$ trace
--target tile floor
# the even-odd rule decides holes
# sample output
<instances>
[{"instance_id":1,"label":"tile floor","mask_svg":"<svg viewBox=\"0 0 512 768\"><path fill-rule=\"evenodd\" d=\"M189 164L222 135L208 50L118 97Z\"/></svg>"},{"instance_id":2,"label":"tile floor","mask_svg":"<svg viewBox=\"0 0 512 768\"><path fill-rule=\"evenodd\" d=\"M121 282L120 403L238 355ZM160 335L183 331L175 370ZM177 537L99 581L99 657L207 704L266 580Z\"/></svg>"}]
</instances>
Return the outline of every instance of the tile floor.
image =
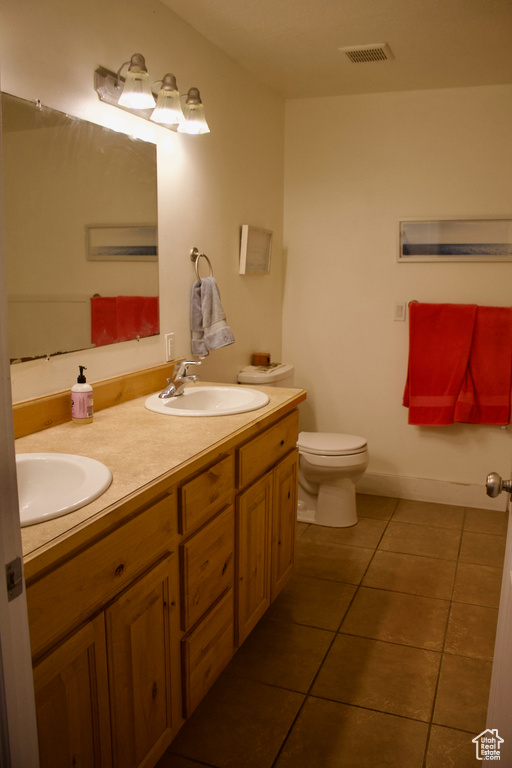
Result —
<instances>
[{"instance_id":1,"label":"tile floor","mask_svg":"<svg viewBox=\"0 0 512 768\"><path fill-rule=\"evenodd\" d=\"M181 731L157 768L463 768L483 764L477 760L472 738L484 730L506 533L506 513L364 495L358 497L359 523L349 529L331 529L298 523L295 574Z\"/></svg>"}]
</instances>

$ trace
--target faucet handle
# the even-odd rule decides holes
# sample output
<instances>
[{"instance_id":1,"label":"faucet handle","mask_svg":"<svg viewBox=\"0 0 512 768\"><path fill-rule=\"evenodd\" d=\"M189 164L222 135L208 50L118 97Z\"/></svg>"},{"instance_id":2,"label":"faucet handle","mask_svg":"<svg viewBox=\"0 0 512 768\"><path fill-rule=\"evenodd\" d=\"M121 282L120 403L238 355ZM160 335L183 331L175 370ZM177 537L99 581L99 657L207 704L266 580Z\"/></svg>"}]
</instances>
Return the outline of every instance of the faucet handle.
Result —
<instances>
[{"instance_id":1,"label":"faucet handle","mask_svg":"<svg viewBox=\"0 0 512 768\"><path fill-rule=\"evenodd\" d=\"M193 365L201 365L201 361L183 361L176 364L173 372L173 376L180 377L187 374L188 366Z\"/></svg>"}]
</instances>

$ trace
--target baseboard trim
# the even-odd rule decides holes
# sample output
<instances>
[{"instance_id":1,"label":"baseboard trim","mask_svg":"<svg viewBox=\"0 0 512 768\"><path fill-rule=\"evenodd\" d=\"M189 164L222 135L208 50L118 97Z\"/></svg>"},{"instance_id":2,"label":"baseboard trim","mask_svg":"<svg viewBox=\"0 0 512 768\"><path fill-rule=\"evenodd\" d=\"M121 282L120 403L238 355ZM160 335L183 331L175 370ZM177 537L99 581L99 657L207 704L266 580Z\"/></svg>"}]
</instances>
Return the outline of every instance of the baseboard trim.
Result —
<instances>
[{"instance_id":1,"label":"baseboard trim","mask_svg":"<svg viewBox=\"0 0 512 768\"><path fill-rule=\"evenodd\" d=\"M438 503L475 508L497 510L506 510L508 494L504 493L494 499L487 496L484 484L478 485L428 479L371 473L366 473L356 484L356 491L359 493Z\"/></svg>"}]
</instances>

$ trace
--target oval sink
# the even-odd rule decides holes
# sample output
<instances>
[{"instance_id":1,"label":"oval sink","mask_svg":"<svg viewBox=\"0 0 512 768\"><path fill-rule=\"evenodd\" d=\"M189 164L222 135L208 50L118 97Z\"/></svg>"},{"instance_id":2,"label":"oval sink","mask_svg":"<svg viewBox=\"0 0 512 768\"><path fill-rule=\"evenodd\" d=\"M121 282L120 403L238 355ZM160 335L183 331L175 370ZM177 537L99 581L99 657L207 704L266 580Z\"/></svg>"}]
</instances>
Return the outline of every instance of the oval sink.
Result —
<instances>
[{"instance_id":1,"label":"oval sink","mask_svg":"<svg viewBox=\"0 0 512 768\"><path fill-rule=\"evenodd\" d=\"M145 407L149 410L162 414L178 416L216 416L237 414L255 410L264 406L269 402L269 397L260 390L237 386L199 386L185 389L182 395L165 399L159 398L158 393L151 395L145 402Z\"/></svg>"},{"instance_id":2,"label":"oval sink","mask_svg":"<svg viewBox=\"0 0 512 768\"><path fill-rule=\"evenodd\" d=\"M51 453L30 453L16 455L16 461L20 518L20 523L22 527L46 521L66 514L86 505L102 494L112 482L112 475L110 469L99 461L79 455Z\"/></svg>"}]
</instances>

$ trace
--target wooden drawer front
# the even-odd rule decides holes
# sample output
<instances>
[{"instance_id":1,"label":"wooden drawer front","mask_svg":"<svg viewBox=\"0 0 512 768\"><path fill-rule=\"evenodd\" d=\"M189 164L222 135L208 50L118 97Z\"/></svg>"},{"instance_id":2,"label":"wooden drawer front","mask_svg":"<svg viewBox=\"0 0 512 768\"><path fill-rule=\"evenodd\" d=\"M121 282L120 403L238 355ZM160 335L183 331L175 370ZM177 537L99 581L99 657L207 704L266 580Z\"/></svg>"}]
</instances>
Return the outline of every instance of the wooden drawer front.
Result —
<instances>
[{"instance_id":1,"label":"wooden drawer front","mask_svg":"<svg viewBox=\"0 0 512 768\"><path fill-rule=\"evenodd\" d=\"M170 551L175 524L176 508L176 494L170 494L68 561L28 587L27 596L32 652L34 656L106 602L162 555Z\"/></svg>"},{"instance_id":2,"label":"wooden drawer front","mask_svg":"<svg viewBox=\"0 0 512 768\"><path fill-rule=\"evenodd\" d=\"M234 619L233 590L230 589L203 621L186 637L182 641L183 686L184 696L184 716L188 717L200 702L231 659L234 652Z\"/></svg>"},{"instance_id":3,"label":"wooden drawer front","mask_svg":"<svg viewBox=\"0 0 512 768\"><path fill-rule=\"evenodd\" d=\"M216 512L231 502L234 488L234 458L231 454L189 482L183 485L180 491L179 533L184 534L203 523Z\"/></svg>"},{"instance_id":4,"label":"wooden drawer front","mask_svg":"<svg viewBox=\"0 0 512 768\"><path fill-rule=\"evenodd\" d=\"M252 482L288 452L295 447L298 436L298 424L299 418L298 411L296 410L263 433L241 447L238 451L238 487L241 488Z\"/></svg>"},{"instance_id":5,"label":"wooden drawer front","mask_svg":"<svg viewBox=\"0 0 512 768\"><path fill-rule=\"evenodd\" d=\"M180 552L182 596L181 602L182 614L182 628L185 632L196 623L200 618L223 593L234 584L234 507L231 505L187 541L180 545Z\"/></svg>"}]
</instances>

